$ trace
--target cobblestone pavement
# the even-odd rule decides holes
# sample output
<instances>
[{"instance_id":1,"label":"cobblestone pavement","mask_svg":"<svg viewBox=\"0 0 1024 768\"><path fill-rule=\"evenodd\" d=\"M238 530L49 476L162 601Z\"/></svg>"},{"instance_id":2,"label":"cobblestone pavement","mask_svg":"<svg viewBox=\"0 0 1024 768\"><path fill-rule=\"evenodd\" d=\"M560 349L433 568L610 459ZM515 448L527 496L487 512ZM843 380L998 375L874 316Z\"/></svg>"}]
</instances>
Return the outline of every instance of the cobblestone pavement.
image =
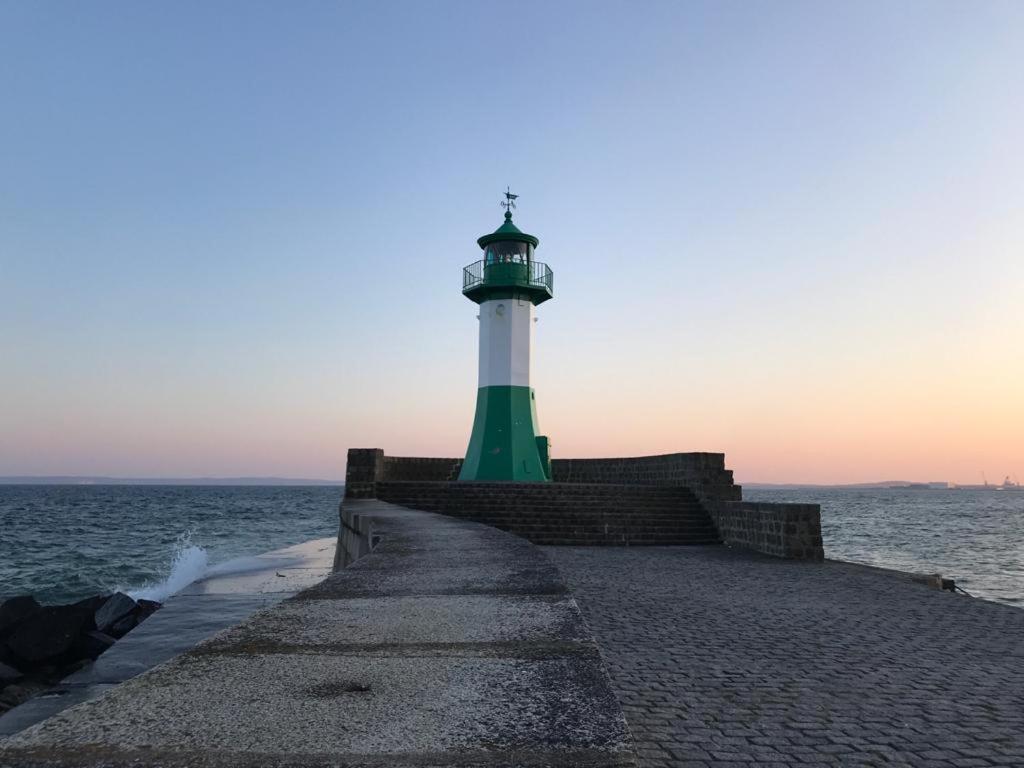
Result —
<instances>
[{"instance_id":1,"label":"cobblestone pavement","mask_svg":"<svg viewBox=\"0 0 1024 768\"><path fill-rule=\"evenodd\" d=\"M617 693L635 737L642 766L735 766L894 765L921 767L1024 766L1024 610L930 589L892 572L835 562L820 564L781 561L719 547L611 548L543 548L562 570L602 650Z\"/></svg>"}]
</instances>

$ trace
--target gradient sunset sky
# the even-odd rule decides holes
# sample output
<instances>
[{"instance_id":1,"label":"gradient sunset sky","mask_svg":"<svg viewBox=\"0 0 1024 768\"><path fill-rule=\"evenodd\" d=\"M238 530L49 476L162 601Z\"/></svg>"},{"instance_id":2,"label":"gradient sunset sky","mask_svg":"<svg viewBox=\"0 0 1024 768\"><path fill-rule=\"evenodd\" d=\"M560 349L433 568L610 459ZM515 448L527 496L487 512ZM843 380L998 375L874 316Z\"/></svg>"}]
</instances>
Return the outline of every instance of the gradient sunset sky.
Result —
<instances>
[{"instance_id":1,"label":"gradient sunset sky","mask_svg":"<svg viewBox=\"0 0 1024 768\"><path fill-rule=\"evenodd\" d=\"M851 2L306 2L0 2L0 474L98 474L127 476L264 475L342 478L347 447L380 447L395 455L462 456L471 428L476 388L477 307L461 296L461 268L480 257L474 239L501 224L500 194L508 183L521 197L515 223L542 240L537 253L555 272L555 299L539 308L533 374L541 428L560 457L722 450L740 482L851 482L900 478L975 483L1024 471L1024 2Z\"/></svg>"}]
</instances>

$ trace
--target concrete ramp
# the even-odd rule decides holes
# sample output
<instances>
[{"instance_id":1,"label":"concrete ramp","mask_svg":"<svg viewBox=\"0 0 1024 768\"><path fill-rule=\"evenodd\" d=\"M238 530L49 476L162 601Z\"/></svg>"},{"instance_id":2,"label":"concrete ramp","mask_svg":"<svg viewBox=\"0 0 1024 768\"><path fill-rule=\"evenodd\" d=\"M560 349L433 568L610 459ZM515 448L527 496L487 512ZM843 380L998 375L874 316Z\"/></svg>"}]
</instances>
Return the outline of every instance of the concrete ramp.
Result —
<instances>
[{"instance_id":1,"label":"concrete ramp","mask_svg":"<svg viewBox=\"0 0 1024 768\"><path fill-rule=\"evenodd\" d=\"M63 712L0 743L1 766L296 766L634 766L633 744L595 645L557 570L540 550L521 539L486 526L368 500L346 502L344 513L376 546L347 569L94 700Z\"/></svg>"}]
</instances>

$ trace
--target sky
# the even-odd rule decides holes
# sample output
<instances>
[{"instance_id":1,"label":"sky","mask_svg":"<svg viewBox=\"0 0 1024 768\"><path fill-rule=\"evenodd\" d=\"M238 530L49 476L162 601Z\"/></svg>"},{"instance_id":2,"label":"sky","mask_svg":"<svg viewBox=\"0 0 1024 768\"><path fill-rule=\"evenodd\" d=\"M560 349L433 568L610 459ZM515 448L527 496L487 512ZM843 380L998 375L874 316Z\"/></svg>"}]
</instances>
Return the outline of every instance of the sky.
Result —
<instances>
[{"instance_id":1,"label":"sky","mask_svg":"<svg viewBox=\"0 0 1024 768\"><path fill-rule=\"evenodd\" d=\"M348 447L379 447L394 455L461 456L469 439L477 382L477 308L461 295L461 268L480 257L475 239L500 225L505 185L520 195L515 223L541 240L536 256L555 271L555 299L539 307L532 376L540 423L556 457L643 455L681 451L721 451L740 481L830 483L902 479L977 483L1024 470L1024 3L890 0L856 2L303 2L0 2L0 475L235 476L343 477Z\"/></svg>"}]
</instances>

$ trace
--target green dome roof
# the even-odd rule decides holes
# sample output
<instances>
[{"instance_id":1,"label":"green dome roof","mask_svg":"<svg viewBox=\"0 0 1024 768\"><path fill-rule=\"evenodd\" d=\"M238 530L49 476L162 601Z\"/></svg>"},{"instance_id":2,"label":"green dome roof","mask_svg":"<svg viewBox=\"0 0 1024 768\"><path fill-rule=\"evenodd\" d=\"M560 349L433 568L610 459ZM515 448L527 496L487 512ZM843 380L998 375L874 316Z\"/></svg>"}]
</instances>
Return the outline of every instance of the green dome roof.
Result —
<instances>
[{"instance_id":1,"label":"green dome roof","mask_svg":"<svg viewBox=\"0 0 1024 768\"><path fill-rule=\"evenodd\" d=\"M523 242L531 244L536 248L539 244L539 239L532 235L524 233L516 227L512 221L512 216L510 212L505 212L505 222L496 230L493 233L482 236L477 241L479 246L483 248L492 242L503 241Z\"/></svg>"}]
</instances>

